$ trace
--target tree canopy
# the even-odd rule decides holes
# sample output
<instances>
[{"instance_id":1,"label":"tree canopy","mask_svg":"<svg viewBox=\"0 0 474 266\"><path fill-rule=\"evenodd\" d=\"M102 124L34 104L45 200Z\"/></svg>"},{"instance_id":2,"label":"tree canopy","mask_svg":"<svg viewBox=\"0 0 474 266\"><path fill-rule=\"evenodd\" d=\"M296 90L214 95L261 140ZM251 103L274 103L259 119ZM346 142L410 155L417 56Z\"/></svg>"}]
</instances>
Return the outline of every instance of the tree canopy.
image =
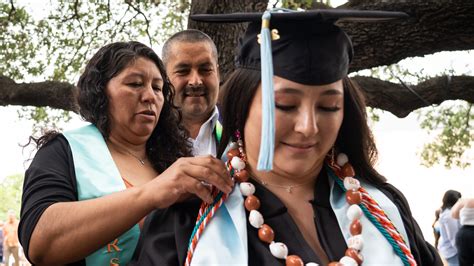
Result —
<instances>
[{"instance_id":1,"label":"tree canopy","mask_svg":"<svg viewBox=\"0 0 474 266\"><path fill-rule=\"evenodd\" d=\"M187 18L190 13L223 13L249 11L260 11L275 5L308 9L321 6L318 1L305 0L267 1L245 0L240 1L220 0L152 0L98 1L63 0L51 1L51 6L43 7L33 1L29 2L11 0L0 5L0 105L34 106L24 108L23 117L50 124L69 117L64 111L78 112L74 97L75 84L81 69L96 50L107 43L124 40L141 40L156 49L171 34L187 27L200 29L209 34L215 41L219 51L219 62L223 79L233 68L233 53L239 36L246 26L242 24L217 24L197 23ZM464 153L474 140L472 124L474 117L472 106L474 99L474 79L471 74L449 70L439 76L427 76L420 73L410 73L396 65L402 59L427 55L443 51L466 51L474 49L474 2L461 0L443 1L351 0L338 8L403 11L410 15L408 19L388 23L342 22L338 24L352 37L355 54L350 75L366 93L368 106L390 112L401 118L420 108L430 106L434 107L420 113L422 127L439 135L421 154L425 164L443 163L447 166L467 166L469 162ZM446 107L436 107L446 100L459 100ZM370 75L361 75L363 69L369 69ZM407 77L416 77L416 82L407 82ZM51 108L61 110L51 117Z\"/></svg>"}]
</instances>

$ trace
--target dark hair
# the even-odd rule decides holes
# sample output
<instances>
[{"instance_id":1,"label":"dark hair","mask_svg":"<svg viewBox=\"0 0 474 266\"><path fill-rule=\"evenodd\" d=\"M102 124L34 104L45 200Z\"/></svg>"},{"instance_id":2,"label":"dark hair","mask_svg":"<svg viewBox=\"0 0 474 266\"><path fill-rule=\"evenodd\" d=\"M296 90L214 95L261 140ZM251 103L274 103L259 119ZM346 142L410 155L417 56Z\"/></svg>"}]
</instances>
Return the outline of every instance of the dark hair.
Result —
<instances>
[{"instance_id":1,"label":"dark hair","mask_svg":"<svg viewBox=\"0 0 474 266\"><path fill-rule=\"evenodd\" d=\"M177 158L191 155L191 146L187 139L187 134L181 124L181 115L178 109L173 105L174 89L171 84L165 70L163 63L156 53L149 47L141 43L134 41L130 42L117 42L103 46L96 53L89 61L77 84L78 90L77 100L80 108L79 112L83 119L95 125L104 137L107 140L110 132L110 124L108 108L109 104L108 98L106 92L106 87L109 81L116 76L137 59L141 57L148 59L154 62L158 68L164 80L163 89L164 103L162 108L157 126L156 126L146 144L146 153L155 170L162 172L174 162ZM53 132L45 135L34 142L40 147L45 144L58 134Z\"/></svg>"},{"instance_id":2,"label":"dark hair","mask_svg":"<svg viewBox=\"0 0 474 266\"><path fill-rule=\"evenodd\" d=\"M168 61L171 54L171 50L173 45L177 42L187 42L191 43L206 42L210 44L213 58L218 62L218 54L216 46L212 39L208 35L201 31L194 29L187 29L174 34L169 38L167 40L164 44L162 50L162 57L163 61L166 65Z\"/></svg>"},{"instance_id":3,"label":"dark hair","mask_svg":"<svg viewBox=\"0 0 474 266\"><path fill-rule=\"evenodd\" d=\"M442 202L441 210L443 211L446 209L451 209L454 205L462 196L460 192L453 190L450 190L446 191L443 197Z\"/></svg>"},{"instance_id":4,"label":"dark hair","mask_svg":"<svg viewBox=\"0 0 474 266\"><path fill-rule=\"evenodd\" d=\"M348 78L343 78L344 94L344 117L335 145L336 149L348 155L355 170L362 178L374 184L382 184L386 180L373 167L377 157L377 151L375 143L367 122L366 108L363 95L358 87ZM250 105L259 85L261 77L261 72L257 70L243 69L237 68L229 77L221 89L220 102L222 107L223 121L223 128L222 140L218 149L218 156L221 156L225 149L228 142L232 139L234 132L238 129L241 133L243 140L245 140L244 130L245 122L249 114Z\"/></svg>"}]
</instances>

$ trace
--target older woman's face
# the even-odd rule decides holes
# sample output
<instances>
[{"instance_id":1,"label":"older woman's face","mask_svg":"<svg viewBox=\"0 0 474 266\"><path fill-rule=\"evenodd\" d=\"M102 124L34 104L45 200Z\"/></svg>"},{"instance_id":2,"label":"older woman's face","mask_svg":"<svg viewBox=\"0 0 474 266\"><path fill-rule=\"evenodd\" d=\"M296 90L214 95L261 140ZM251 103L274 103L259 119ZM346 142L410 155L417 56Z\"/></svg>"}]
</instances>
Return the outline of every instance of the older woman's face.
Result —
<instances>
[{"instance_id":1,"label":"older woman's face","mask_svg":"<svg viewBox=\"0 0 474 266\"><path fill-rule=\"evenodd\" d=\"M297 83L278 77L274 77L275 97L276 108L275 113L275 147L273 167L273 172L286 176L295 177L314 174L323 162L326 155L335 142L343 120L343 114L344 98L342 80L327 85L311 86ZM259 87L250 107L249 114L244 128L246 153L252 169L256 169L260 144L261 120L261 87Z\"/></svg>"},{"instance_id":2,"label":"older woman's face","mask_svg":"<svg viewBox=\"0 0 474 266\"><path fill-rule=\"evenodd\" d=\"M141 57L134 61L120 73L109 81L106 88L109 104L110 136L119 137L135 144L146 142L152 133L158 122L159 118L164 102L164 98L162 90L163 86L163 78L158 68L152 60Z\"/></svg>"}]
</instances>

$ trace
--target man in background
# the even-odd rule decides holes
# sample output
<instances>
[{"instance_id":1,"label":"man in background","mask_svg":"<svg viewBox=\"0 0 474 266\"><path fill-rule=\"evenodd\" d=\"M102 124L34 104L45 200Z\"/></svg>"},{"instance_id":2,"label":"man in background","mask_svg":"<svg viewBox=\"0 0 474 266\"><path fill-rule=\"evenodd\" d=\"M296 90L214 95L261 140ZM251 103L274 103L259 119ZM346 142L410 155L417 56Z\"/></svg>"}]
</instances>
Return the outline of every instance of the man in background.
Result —
<instances>
[{"instance_id":1,"label":"man in background","mask_svg":"<svg viewBox=\"0 0 474 266\"><path fill-rule=\"evenodd\" d=\"M216 46L210 37L199 30L189 29L177 33L172 36L165 42L162 52L162 57L166 70L171 82L175 89L176 93L174 102L176 106L180 108L183 116L183 123L190 135L194 155L211 155L216 156L216 149L220 134L221 127L218 121L219 113L216 106L219 89L219 81L218 56Z\"/></svg>"},{"instance_id":2,"label":"man in background","mask_svg":"<svg viewBox=\"0 0 474 266\"><path fill-rule=\"evenodd\" d=\"M20 246L18 236L18 228L19 222L13 210L9 210L7 220L3 226L3 238L4 236L3 244L5 265L10 265L10 255L12 255L14 259L14 266L19 266L20 261L19 254L19 248Z\"/></svg>"},{"instance_id":3,"label":"man in background","mask_svg":"<svg viewBox=\"0 0 474 266\"><path fill-rule=\"evenodd\" d=\"M3 265L3 244L4 240L3 233L3 228L4 222L0 220L0 266Z\"/></svg>"}]
</instances>

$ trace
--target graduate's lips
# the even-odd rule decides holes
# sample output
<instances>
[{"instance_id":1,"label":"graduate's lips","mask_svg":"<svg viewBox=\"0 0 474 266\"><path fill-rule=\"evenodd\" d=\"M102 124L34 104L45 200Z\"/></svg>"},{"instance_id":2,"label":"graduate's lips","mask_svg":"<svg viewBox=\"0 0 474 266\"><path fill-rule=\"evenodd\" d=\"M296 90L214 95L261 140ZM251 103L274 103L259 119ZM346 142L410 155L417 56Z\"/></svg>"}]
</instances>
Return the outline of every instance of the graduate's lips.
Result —
<instances>
[{"instance_id":1,"label":"graduate's lips","mask_svg":"<svg viewBox=\"0 0 474 266\"><path fill-rule=\"evenodd\" d=\"M290 143L282 142L283 145L287 146L296 151L301 152L306 152L312 150L316 145L316 143Z\"/></svg>"}]
</instances>

